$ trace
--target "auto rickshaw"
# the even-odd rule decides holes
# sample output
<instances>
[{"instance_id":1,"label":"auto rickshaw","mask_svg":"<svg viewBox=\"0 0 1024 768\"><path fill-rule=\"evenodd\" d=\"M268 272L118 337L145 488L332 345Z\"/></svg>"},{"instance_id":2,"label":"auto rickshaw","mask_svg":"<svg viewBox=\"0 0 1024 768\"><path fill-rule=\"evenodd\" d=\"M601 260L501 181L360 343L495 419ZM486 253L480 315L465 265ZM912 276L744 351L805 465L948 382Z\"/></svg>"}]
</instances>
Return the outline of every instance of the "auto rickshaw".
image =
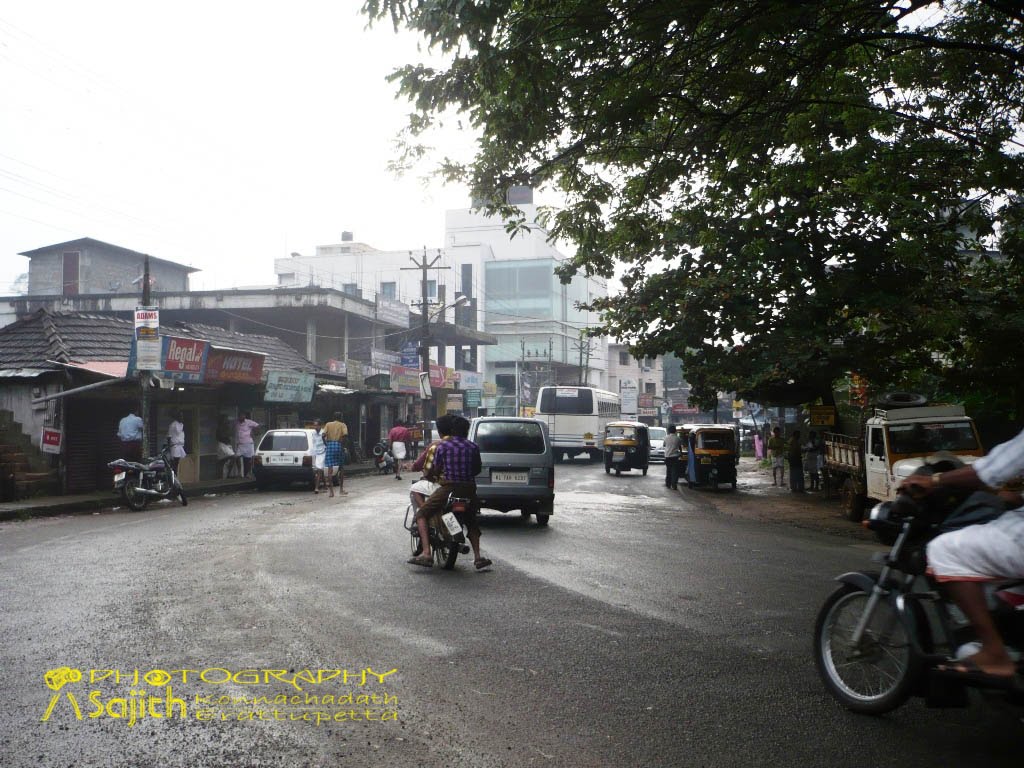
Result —
<instances>
[{"instance_id":1,"label":"auto rickshaw","mask_svg":"<svg viewBox=\"0 0 1024 768\"><path fill-rule=\"evenodd\" d=\"M709 425L688 425L686 469L687 486L691 488L700 485L711 485L716 488L721 483L730 483L734 490L737 485L738 448L736 438L736 431L729 425L711 424Z\"/></svg>"},{"instance_id":2,"label":"auto rickshaw","mask_svg":"<svg viewBox=\"0 0 1024 768\"><path fill-rule=\"evenodd\" d=\"M650 444L648 426L640 422L624 421L614 421L608 423L605 428L603 454L606 473L610 473L614 469L616 474L638 468L646 476L649 465Z\"/></svg>"}]
</instances>

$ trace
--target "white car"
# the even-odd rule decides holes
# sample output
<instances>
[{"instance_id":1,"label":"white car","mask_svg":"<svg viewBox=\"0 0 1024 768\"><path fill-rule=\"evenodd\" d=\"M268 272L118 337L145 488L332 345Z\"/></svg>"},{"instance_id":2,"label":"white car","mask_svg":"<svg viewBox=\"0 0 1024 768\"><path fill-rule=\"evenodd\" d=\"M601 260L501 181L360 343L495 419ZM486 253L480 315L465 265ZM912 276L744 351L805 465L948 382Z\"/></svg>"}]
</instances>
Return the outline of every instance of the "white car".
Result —
<instances>
[{"instance_id":1,"label":"white car","mask_svg":"<svg viewBox=\"0 0 1024 768\"><path fill-rule=\"evenodd\" d=\"M649 463L664 463L665 459L665 455L664 442L667 435L667 428L652 426L649 430L650 451L649 456Z\"/></svg>"},{"instance_id":2,"label":"white car","mask_svg":"<svg viewBox=\"0 0 1024 768\"><path fill-rule=\"evenodd\" d=\"M312 487L313 477L313 436L316 430L301 428L268 430L262 437L254 453L253 470L258 489L263 490L275 483L290 483L303 482L308 487Z\"/></svg>"}]
</instances>

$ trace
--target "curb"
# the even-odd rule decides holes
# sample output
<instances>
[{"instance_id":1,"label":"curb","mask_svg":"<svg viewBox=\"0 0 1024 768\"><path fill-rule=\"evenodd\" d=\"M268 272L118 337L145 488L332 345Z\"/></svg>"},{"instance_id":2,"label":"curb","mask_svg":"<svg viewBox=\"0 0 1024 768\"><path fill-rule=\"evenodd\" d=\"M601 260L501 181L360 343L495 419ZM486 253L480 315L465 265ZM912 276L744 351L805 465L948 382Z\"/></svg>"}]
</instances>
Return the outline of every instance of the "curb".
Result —
<instances>
[{"instance_id":1,"label":"curb","mask_svg":"<svg viewBox=\"0 0 1024 768\"><path fill-rule=\"evenodd\" d=\"M73 514L83 514L123 506L123 501L111 491L78 496L72 499L65 499L61 497L48 497L22 500L0 504L0 522L5 522ZM189 501L210 494L228 494L256 490L255 480L243 481L236 481L229 484L215 484L193 486L195 496L189 495ZM377 470L370 464L346 469L346 478L377 474Z\"/></svg>"}]
</instances>

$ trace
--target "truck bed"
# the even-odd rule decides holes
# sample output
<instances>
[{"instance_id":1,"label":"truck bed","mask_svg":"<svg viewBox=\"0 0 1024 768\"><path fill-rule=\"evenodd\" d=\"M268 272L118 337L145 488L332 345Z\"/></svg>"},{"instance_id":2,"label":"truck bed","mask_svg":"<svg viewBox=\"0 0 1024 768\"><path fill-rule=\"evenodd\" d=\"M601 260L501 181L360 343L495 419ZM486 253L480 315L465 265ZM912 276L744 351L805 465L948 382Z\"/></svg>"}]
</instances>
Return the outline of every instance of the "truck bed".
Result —
<instances>
[{"instance_id":1,"label":"truck bed","mask_svg":"<svg viewBox=\"0 0 1024 768\"><path fill-rule=\"evenodd\" d=\"M834 433L825 433L824 440L826 465L832 472L843 472L853 474L858 474L863 471L862 438L849 435Z\"/></svg>"}]
</instances>

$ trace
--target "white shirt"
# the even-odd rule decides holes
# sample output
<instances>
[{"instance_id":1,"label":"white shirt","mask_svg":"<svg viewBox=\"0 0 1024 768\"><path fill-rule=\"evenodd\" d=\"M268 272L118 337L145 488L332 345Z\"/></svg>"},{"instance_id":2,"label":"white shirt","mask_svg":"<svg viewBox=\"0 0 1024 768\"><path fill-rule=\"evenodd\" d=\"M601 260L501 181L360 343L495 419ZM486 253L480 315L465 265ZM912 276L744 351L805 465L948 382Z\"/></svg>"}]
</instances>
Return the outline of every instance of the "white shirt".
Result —
<instances>
[{"instance_id":1,"label":"white shirt","mask_svg":"<svg viewBox=\"0 0 1024 768\"><path fill-rule=\"evenodd\" d=\"M184 436L184 425L180 422L175 420L170 423L167 436L171 446L171 456L174 458L183 458L186 454L184 448L185 439Z\"/></svg>"},{"instance_id":2,"label":"white shirt","mask_svg":"<svg viewBox=\"0 0 1024 768\"><path fill-rule=\"evenodd\" d=\"M978 459L971 465L981 480L988 486L997 487L1024 475L1024 429L1015 438L995 446L990 453Z\"/></svg>"}]
</instances>

